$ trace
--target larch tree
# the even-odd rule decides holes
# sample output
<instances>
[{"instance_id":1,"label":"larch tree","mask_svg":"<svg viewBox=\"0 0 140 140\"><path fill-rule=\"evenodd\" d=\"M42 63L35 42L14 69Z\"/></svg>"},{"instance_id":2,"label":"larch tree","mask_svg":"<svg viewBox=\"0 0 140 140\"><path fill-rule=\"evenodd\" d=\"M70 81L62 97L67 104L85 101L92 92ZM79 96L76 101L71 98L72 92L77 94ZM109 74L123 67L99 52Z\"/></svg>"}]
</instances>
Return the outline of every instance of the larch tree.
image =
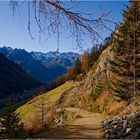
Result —
<instances>
[{"instance_id":1,"label":"larch tree","mask_svg":"<svg viewBox=\"0 0 140 140\"><path fill-rule=\"evenodd\" d=\"M35 108L35 110L32 110L36 112L40 122L38 123L40 123L42 128L44 128L46 125L46 121L48 120L45 120L46 112L48 111L50 102L49 102L47 98L44 97L44 95L41 95L37 96L34 100L34 104L33 104Z\"/></svg>"},{"instance_id":2,"label":"larch tree","mask_svg":"<svg viewBox=\"0 0 140 140\"><path fill-rule=\"evenodd\" d=\"M81 59L82 63L81 66L82 64L81 68L82 72L87 73L89 71L90 65L90 54L89 53L85 51L83 55L82 56L82 61Z\"/></svg>"}]
</instances>

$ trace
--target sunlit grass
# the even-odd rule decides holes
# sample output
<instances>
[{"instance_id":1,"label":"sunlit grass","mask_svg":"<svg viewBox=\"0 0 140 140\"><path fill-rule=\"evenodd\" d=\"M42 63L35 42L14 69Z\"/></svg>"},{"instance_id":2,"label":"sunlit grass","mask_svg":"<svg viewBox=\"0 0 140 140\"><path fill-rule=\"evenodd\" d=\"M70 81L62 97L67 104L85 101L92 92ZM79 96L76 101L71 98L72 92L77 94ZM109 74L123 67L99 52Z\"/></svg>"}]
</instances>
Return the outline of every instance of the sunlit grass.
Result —
<instances>
[{"instance_id":1,"label":"sunlit grass","mask_svg":"<svg viewBox=\"0 0 140 140\"><path fill-rule=\"evenodd\" d=\"M34 118L37 117L38 113L37 111L36 102L41 102L42 98L43 98L46 105L46 106L50 106L54 104L59 98L62 94L62 93L73 85L73 82L66 82L66 83L56 88L55 89L45 93L36 97L25 104L18 108L16 112L20 113L20 117L22 121L26 126L30 126L33 122Z\"/></svg>"}]
</instances>

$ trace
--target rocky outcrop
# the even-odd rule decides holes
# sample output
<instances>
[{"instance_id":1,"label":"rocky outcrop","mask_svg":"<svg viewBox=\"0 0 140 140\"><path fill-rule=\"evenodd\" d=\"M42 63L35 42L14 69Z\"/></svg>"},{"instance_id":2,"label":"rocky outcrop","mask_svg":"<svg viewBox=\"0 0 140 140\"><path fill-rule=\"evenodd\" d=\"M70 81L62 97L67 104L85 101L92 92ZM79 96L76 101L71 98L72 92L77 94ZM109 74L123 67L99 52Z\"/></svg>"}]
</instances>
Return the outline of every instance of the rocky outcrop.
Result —
<instances>
[{"instance_id":1,"label":"rocky outcrop","mask_svg":"<svg viewBox=\"0 0 140 140\"><path fill-rule=\"evenodd\" d=\"M111 139L121 139L119 138L128 139L139 139L140 137L140 110L137 111L132 113L131 114L119 117L117 117L114 119L110 119L106 120L101 123L103 131L105 132L105 137Z\"/></svg>"},{"instance_id":2,"label":"rocky outcrop","mask_svg":"<svg viewBox=\"0 0 140 140\"><path fill-rule=\"evenodd\" d=\"M46 121L46 125L48 123L49 125L49 127L55 128L59 127L63 127L67 121L69 121L77 118L81 118L82 116L77 112L70 109L72 108L64 109L66 108L62 109L56 109L52 112L54 113L50 115L47 119L48 120L51 122L47 122Z\"/></svg>"},{"instance_id":3,"label":"rocky outcrop","mask_svg":"<svg viewBox=\"0 0 140 140\"><path fill-rule=\"evenodd\" d=\"M92 98L89 92L90 91L90 87L89 82L88 83L85 79L85 81L77 82L75 82L74 86L70 88L71 89L65 91L56 102L55 105L58 107L56 108L63 107L70 107L81 108L86 109L92 104L93 104Z\"/></svg>"},{"instance_id":4,"label":"rocky outcrop","mask_svg":"<svg viewBox=\"0 0 140 140\"><path fill-rule=\"evenodd\" d=\"M126 104L122 100L120 101L112 94L110 94L110 87L109 89L110 83L111 73L109 68L110 66L109 59L113 59L113 55L112 46L109 46L108 48L104 50L97 61L86 75L85 74L81 81L74 81L74 82L73 86L69 89L65 90L60 97L55 103L56 108L58 108L65 107L63 108L71 107L78 108L90 111L99 112L104 112L108 114L112 114L113 111L113 115L119 114L122 108L123 110L126 106ZM113 102L113 106L112 108L112 104Z\"/></svg>"}]
</instances>

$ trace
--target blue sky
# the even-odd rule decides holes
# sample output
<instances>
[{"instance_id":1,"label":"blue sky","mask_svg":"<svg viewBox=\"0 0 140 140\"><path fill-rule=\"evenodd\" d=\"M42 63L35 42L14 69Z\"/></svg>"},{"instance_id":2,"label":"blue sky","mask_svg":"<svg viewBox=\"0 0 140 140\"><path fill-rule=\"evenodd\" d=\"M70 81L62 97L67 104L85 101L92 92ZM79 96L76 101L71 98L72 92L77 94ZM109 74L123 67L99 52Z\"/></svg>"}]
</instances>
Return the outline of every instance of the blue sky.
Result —
<instances>
[{"instance_id":1,"label":"blue sky","mask_svg":"<svg viewBox=\"0 0 140 140\"><path fill-rule=\"evenodd\" d=\"M33 20L32 23L32 31L35 38L35 40L32 40L28 32L27 25L28 24L27 7L26 2L23 4L21 4L21 7L14 17L13 16L9 6L9 2L5 1L0 1L0 46L4 46L4 45L13 47L14 48L22 48L27 50L28 51L42 51L40 52L56 51L57 47L57 38L53 35L48 39L47 40L43 39L40 43L38 37L39 37L38 33L38 29ZM128 5L128 1L107 1L103 0L105 1L78 1L76 5L78 6L74 9L78 9L80 11L93 14L95 18L96 17L100 16L101 11L102 12L106 12L111 11L110 15L106 18L118 22L122 21L122 9L124 9L125 5ZM60 36L60 51L63 52L67 52L71 51L76 52L79 51L74 48L76 48L76 44L73 39L68 37L71 34L67 31L62 31L62 33ZM92 45L85 37L84 48L85 49L92 47ZM104 37L110 35L109 31L108 31L102 33L103 38ZM110 25L112 29L113 27L114 26Z\"/></svg>"}]
</instances>

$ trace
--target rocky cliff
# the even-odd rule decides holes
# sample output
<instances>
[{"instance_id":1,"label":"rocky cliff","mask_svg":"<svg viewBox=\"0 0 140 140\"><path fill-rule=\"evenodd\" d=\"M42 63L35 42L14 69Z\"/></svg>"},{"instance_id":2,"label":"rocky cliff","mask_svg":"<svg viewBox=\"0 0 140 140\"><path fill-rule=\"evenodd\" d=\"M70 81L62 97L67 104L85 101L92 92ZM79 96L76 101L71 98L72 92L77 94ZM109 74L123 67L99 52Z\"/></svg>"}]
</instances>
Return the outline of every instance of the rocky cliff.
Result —
<instances>
[{"instance_id":1,"label":"rocky cliff","mask_svg":"<svg viewBox=\"0 0 140 140\"><path fill-rule=\"evenodd\" d=\"M127 102L119 99L112 94L109 86L109 82L111 78L111 73L109 67L109 59L112 59L113 57L112 47L110 46L105 50L104 50L98 60L93 66L90 70L88 74L85 76L83 76L83 79L75 82L73 87L69 90L63 93L58 100L55 105L59 107L59 106L68 107L74 107L84 109L90 111L100 112L104 112L108 114L112 114L112 112L117 113L118 113L119 109L121 108L120 112L127 104ZM114 106L114 108L111 108L111 104L115 105Z\"/></svg>"}]
</instances>

